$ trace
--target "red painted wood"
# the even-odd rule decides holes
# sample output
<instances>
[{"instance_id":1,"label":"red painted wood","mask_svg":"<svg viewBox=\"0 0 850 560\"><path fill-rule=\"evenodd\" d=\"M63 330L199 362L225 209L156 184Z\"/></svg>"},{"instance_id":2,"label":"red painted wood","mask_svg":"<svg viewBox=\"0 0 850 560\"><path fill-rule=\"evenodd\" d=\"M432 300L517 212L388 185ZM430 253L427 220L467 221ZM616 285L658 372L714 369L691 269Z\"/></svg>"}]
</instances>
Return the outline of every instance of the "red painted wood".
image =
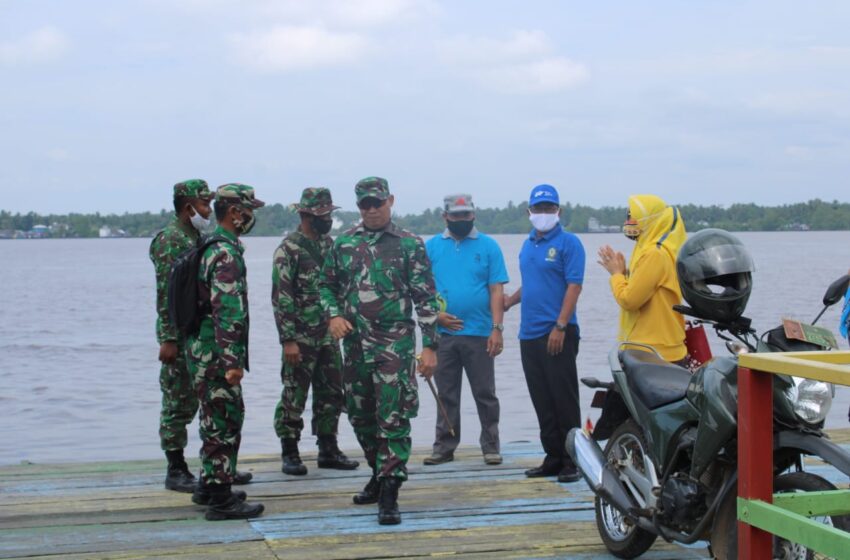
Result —
<instances>
[{"instance_id":1,"label":"red painted wood","mask_svg":"<svg viewBox=\"0 0 850 560\"><path fill-rule=\"evenodd\" d=\"M773 484L773 428L772 375L744 368L738 368L738 450L739 470L738 495L747 498L758 499L772 504ZM738 521L738 558L752 560L770 560L772 556L772 546L773 536L767 532Z\"/></svg>"}]
</instances>

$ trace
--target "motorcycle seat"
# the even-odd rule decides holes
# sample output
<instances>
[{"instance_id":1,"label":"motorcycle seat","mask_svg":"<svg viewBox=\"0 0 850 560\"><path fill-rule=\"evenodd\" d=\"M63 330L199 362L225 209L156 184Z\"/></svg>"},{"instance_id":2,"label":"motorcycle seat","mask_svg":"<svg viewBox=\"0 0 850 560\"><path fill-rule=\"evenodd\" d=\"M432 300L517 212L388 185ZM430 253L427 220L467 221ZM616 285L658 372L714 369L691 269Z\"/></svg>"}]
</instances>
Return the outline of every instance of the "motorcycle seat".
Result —
<instances>
[{"instance_id":1,"label":"motorcycle seat","mask_svg":"<svg viewBox=\"0 0 850 560\"><path fill-rule=\"evenodd\" d=\"M652 409L683 399L686 394L691 378L691 373L687 369L670 363L649 352L631 349L622 351L618 354L632 392L647 408Z\"/></svg>"}]
</instances>

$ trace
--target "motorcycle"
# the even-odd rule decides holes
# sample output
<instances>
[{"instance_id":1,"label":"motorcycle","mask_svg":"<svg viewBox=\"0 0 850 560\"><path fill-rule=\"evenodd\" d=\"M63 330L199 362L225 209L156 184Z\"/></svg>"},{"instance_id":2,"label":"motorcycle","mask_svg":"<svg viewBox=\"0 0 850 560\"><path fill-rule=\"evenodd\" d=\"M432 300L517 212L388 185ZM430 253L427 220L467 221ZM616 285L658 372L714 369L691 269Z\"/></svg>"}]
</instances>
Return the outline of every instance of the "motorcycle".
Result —
<instances>
[{"instance_id":1,"label":"motorcycle","mask_svg":"<svg viewBox=\"0 0 850 560\"><path fill-rule=\"evenodd\" d=\"M685 544L708 540L711 556L723 560L737 559L737 354L744 352L813 351L828 349L823 341L814 342L789 338L782 326L769 330L759 337L746 316L722 323L699 316L687 307L677 306L677 310L713 327L732 354L713 358L694 373L663 360L650 346L622 342L608 355L613 381L606 382L593 378L582 378L582 384L597 390L592 406L603 410L591 436L575 428L568 435L567 450L595 495L596 526L608 552L619 558L635 558L649 549L658 537ZM773 384L774 420L774 492L834 490L835 486L823 478L803 470L803 456L817 456L850 477L850 454L827 438L822 429L835 391L829 383L775 374ZM778 538L774 540L774 558L810 558L812 553L799 545ZM829 286L823 298L824 310L840 301L850 282L850 276L844 276ZM850 516L833 516L818 519L850 532ZM607 440L604 450L596 442Z\"/></svg>"}]
</instances>

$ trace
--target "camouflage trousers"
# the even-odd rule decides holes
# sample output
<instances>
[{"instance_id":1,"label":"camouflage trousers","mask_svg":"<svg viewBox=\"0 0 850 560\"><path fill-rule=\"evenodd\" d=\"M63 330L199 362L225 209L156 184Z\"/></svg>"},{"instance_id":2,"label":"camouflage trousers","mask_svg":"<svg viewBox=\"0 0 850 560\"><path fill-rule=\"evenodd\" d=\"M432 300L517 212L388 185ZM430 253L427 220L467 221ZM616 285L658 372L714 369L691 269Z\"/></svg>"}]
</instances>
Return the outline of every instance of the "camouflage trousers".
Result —
<instances>
[{"instance_id":1,"label":"camouflage trousers","mask_svg":"<svg viewBox=\"0 0 850 560\"><path fill-rule=\"evenodd\" d=\"M199 431L202 444L200 452L201 464L201 476L204 484L231 484L237 468L238 453L241 441L241 431L244 419L245 409L240 385L230 385L225 378L225 370L216 361L204 362L195 359L189 354L190 371L193 375L199 404Z\"/></svg>"},{"instance_id":2,"label":"camouflage trousers","mask_svg":"<svg viewBox=\"0 0 850 560\"><path fill-rule=\"evenodd\" d=\"M187 445L187 427L192 421L198 409L198 402L191 376L188 370L183 345L178 347L178 356L176 362L172 364L162 364L159 379L162 396L159 429L161 447L164 451L183 450Z\"/></svg>"},{"instance_id":3,"label":"camouflage trousers","mask_svg":"<svg viewBox=\"0 0 850 560\"><path fill-rule=\"evenodd\" d=\"M290 438L299 439L304 426L302 417L311 383L313 391L311 428L313 435L337 435L339 417L344 407L340 351L337 343L314 345L299 343L301 362L295 366L282 362L281 377L283 387L280 400L275 408L274 427L279 439Z\"/></svg>"},{"instance_id":4,"label":"camouflage trousers","mask_svg":"<svg viewBox=\"0 0 850 560\"><path fill-rule=\"evenodd\" d=\"M370 466L375 467L379 478L393 477L407 480L407 464L411 450L411 428L410 419L417 415L419 406L413 351L406 355L387 352L375 357L373 361L366 362L360 342L346 340L343 375L348 416L359 443Z\"/></svg>"}]
</instances>

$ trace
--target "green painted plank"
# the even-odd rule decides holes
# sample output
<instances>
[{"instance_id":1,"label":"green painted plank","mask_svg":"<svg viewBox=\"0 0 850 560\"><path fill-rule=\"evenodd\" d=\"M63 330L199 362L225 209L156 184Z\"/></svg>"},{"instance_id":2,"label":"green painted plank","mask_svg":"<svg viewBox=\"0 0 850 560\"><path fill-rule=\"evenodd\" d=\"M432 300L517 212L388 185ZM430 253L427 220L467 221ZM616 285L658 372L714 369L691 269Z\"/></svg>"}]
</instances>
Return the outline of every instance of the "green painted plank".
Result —
<instances>
[{"instance_id":1,"label":"green painted plank","mask_svg":"<svg viewBox=\"0 0 850 560\"><path fill-rule=\"evenodd\" d=\"M83 526L51 527L41 527L33 529L20 529L0 530L0 558L12 558L38 555L105 552L139 549L157 549L198 544L229 543L253 541L261 541L262 537L255 532L246 521L206 522L199 512L194 519L178 521L134 523L107 525L99 524Z\"/></svg>"},{"instance_id":2,"label":"green painted plank","mask_svg":"<svg viewBox=\"0 0 850 560\"><path fill-rule=\"evenodd\" d=\"M834 491L783 493L773 494L773 505L803 516L812 517L850 514L850 490L836 490Z\"/></svg>"},{"instance_id":3,"label":"green painted plank","mask_svg":"<svg viewBox=\"0 0 850 560\"><path fill-rule=\"evenodd\" d=\"M594 522L554 523L511 526L491 526L461 529L451 528L412 532L403 530L405 521L400 530L350 535L322 535L268 541L270 547L283 558L320 560L394 558L432 558L446 556L465 559L518 558L555 558L610 559L598 537ZM706 558L705 549L686 549L661 542L641 557L651 560L667 559Z\"/></svg>"},{"instance_id":4,"label":"green painted plank","mask_svg":"<svg viewBox=\"0 0 850 560\"><path fill-rule=\"evenodd\" d=\"M793 542L801 544L810 549L829 556L838 560L850 560L850 533L758 500L749 500L738 497L738 519L751 525Z\"/></svg>"},{"instance_id":5,"label":"green painted plank","mask_svg":"<svg viewBox=\"0 0 850 560\"><path fill-rule=\"evenodd\" d=\"M160 559L165 560L173 559L184 560L277 560L278 556L273 553L265 542L261 541L234 543L217 543L209 545L192 545L174 548L169 548L142 550L126 550L106 552L71 554L61 554L62 560L137 560L141 559L154 560ZM57 555L27 557L29 560L56 560Z\"/></svg>"}]
</instances>

